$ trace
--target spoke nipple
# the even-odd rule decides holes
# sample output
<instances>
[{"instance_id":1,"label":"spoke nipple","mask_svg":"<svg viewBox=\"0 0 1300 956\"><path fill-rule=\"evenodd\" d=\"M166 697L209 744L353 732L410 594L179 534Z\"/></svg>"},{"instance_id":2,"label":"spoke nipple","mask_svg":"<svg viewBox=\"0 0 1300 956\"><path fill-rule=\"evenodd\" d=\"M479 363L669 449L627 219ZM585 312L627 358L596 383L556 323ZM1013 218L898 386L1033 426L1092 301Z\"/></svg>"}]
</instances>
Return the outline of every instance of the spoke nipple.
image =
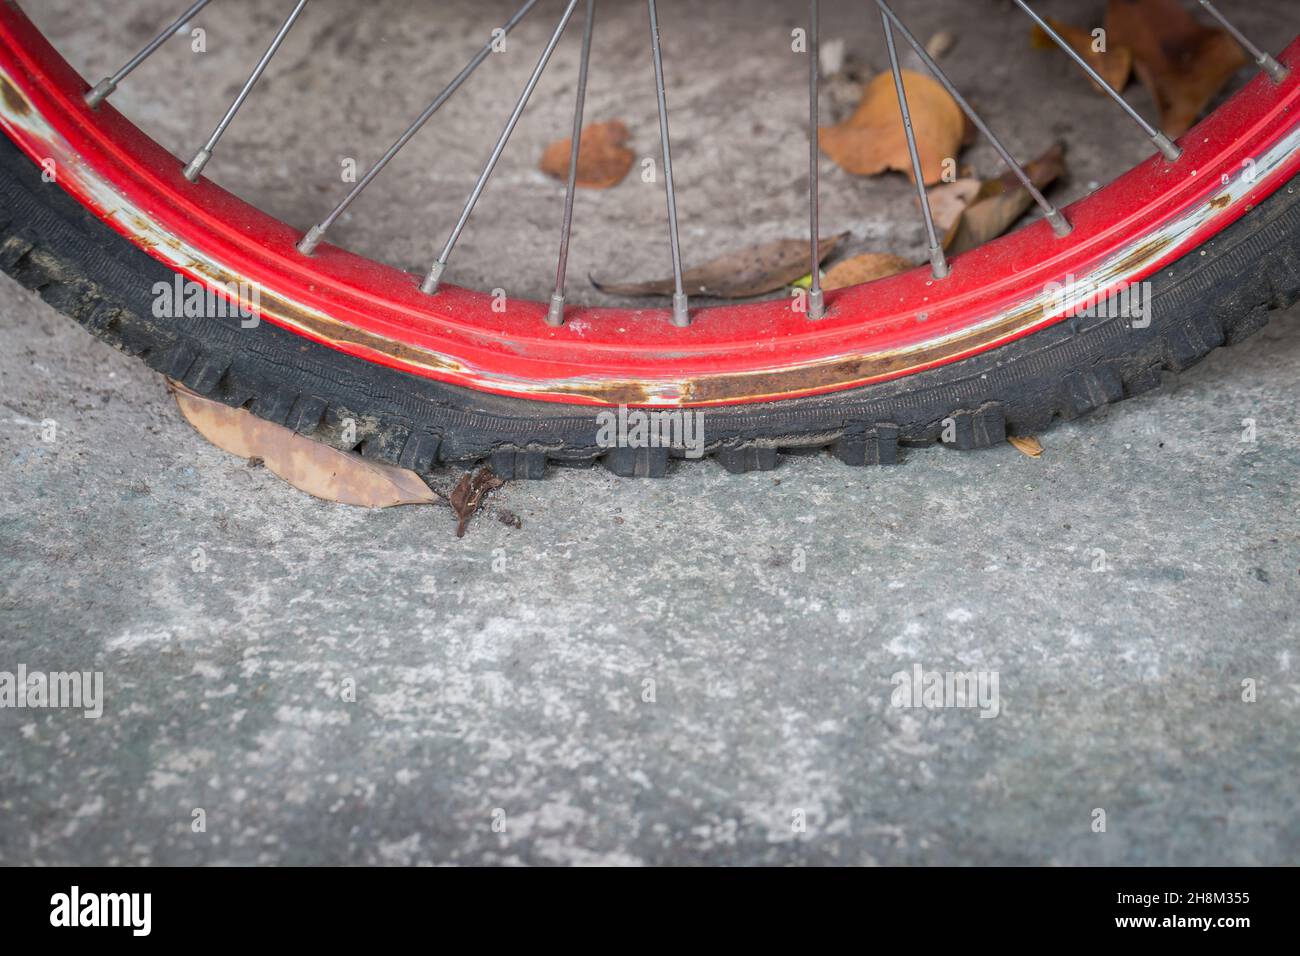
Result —
<instances>
[{"instance_id":1,"label":"spoke nipple","mask_svg":"<svg viewBox=\"0 0 1300 956\"><path fill-rule=\"evenodd\" d=\"M1153 141L1159 150L1170 163L1175 162L1180 159L1183 153L1182 149L1179 147L1162 132L1158 132L1153 138Z\"/></svg>"},{"instance_id":2,"label":"spoke nipple","mask_svg":"<svg viewBox=\"0 0 1300 956\"><path fill-rule=\"evenodd\" d=\"M92 89L86 93L84 98L86 103L91 109L95 109L115 91L116 87L116 83L110 78L104 78Z\"/></svg>"},{"instance_id":3,"label":"spoke nipple","mask_svg":"<svg viewBox=\"0 0 1300 956\"><path fill-rule=\"evenodd\" d=\"M552 327L560 327L564 324L565 312L565 296L557 293L552 295L549 309L546 318L546 323Z\"/></svg>"},{"instance_id":4,"label":"spoke nipple","mask_svg":"<svg viewBox=\"0 0 1300 956\"><path fill-rule=\"evenodd\" d=\"M184 170L183 175L192 183L197 181L206 165L212 156L211 150L204 148L199 150L189 164Z\"/></svg>"},{"instance_id":5,"label":"spoke nipple","mask_svg":"<svg viewBox=\"0 0 1300 956\"><path fill-rule=\"evenodd\" d=\"M941 280L947 278L950 274L950 269L941 246L936 246L930 249L930 258L932 266L932 275L937 280Z\"/></svg>"},{"instance_id":6,"label":"spoke nipple","mask_svg":"<svg viewBox=\"0 0 1300 956\"><path fill-rule=\"evenodd\" d=\"M1057 237L1063 238L1071 234L1073 230L1073 226L1063 214L1058 210L1053 210L1047 217Z\"/></svg>"},{"instance_id":7,"label":"spoke nipple","mask_svg":"<svg viewBox=\"0 0 1300 956\"><path fill-rule=\"evenodd\" d=\"M691 323L691 318L689 308L687 293L675 293L673 297L673 312L672 321L675 326L680 327L688 327Z\"/></svg>"},{"instance_id":8,"label":"spoke nipple","mask_svg":"<svg viewBox=\"0 0 1300 956\"><path fill-rule=\"evenodd\" d=\"M439 290L441 278L446 267L446 263L438 260L434 264L420 286L420 290L424 293L430 295L436 294Z\"/></svg>"},{"instance_id":9,"label":"spoke nipple","mask_svg":"<svg viewBox=\"0 0 1300 956\"><path fill-rule=\"evenodd\" d=\"M822 319L825 315L824 292L821 288L810 290L808 297L807 312L808 319L814 321Z\"/></svg>"},{"instance_id":10,"label":"spoke nipple","mask_svg":"<svg viewBox=\"0 0 1300 956\"><path fill-rule=\"evenodd\" d=\"M1280 84L1284 82L1290 75L1290 70L1279 62L1272 56L1268 54L1264 54L1263 58L1259 61L1261 67L1265 70L1275 83Z\"/></svg>"},{"instance_id":11,"label":"spoke nipple","mask_svg":"<svg viewBox=\"0 0 1300 956\"><path fill-rule=\"evenodd\" d=\"M296 246L297 250L304 256L308 256L312 255L326 232L319 224L311 227L308 231Z\"/></svg>"}]
</instances>

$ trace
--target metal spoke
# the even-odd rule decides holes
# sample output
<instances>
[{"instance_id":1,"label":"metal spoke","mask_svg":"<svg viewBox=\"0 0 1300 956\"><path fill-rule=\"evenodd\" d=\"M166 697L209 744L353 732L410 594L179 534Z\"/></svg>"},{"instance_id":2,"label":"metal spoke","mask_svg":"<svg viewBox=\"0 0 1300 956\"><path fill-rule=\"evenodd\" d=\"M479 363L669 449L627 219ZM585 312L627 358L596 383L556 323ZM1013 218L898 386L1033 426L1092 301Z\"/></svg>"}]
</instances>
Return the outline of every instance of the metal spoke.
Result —
<instances>
[{"instance_id":1,"label":"metal spoke","mask_svg":"<svg viewBox=\"0 0 1300 956\"><path fill-rule=\"evenodd\" d=\"M892 10L884 0L877 0L880 7L929 70L958 104L981 134L987 139L1041 209L1057 235L1061 237L1069 235L1073 228L1064 215L1046 198L1027 173L959 91L918 40Z\"/></svg>"},{"instance_id":2,"label":"metal spoke","mask_svg":"<svg viewBox=\"0 0 1300 956\"><path fill-rule=\"evenodd\" d=\"M94 109L116 90L117 86L137 67L150 56L194 16L202 10L212 0L197 0L168 26L157 35L141 50L114 74L101 80L94 88L85 94L85 101L90 108Z\"/></svg>"},{"instance_id":3,"label":"metal spoke","mask_svg":"<svg viewBox=\"0 0 1300 956\"><path fill-rule=\"evenodd\" d=\"M664 169L671 251L673 263L675 286L672 321L674 325L684 327L690 325L689 299L684 291L671 154L667 102L662 60L660 35L657 15L656 0L647 0L651 34L652 52L656 82L662 158Z\"/></svg>"},{"instance_id":4,"label":"metal spoke","mask_svg":"<svg viewBox=\"0 0 1300 956\"><path fill-rule=\"evenodd\" d=\"M925 183L920 159L889 15L882 9L881 16L894 82L905 131L916 186L925 224L933 275L935 279L944 279L951 273L942 248L937 236Z\"/></svg>"},{"instance_id":5,"label":"metal spoke","mask_svg":"<svg viewBox=\"0 0 1300 956\"><path fill-rule=\"evenodd\" d=\"M1071 45L1060 36L1054 28L1028 6L1025 0L1013 0L1017 5L1029 15L1048 37L1084 70L1087 75L1119 105L1142 129L1168 161L1175 162L1182 156L1182 150L1163 133L1148 122L1112 87L1099 74Z\"/></svg>"},{"instance_id":6,"label":"metal spoke","mask_svg":"<svg viewBox=\"0 0 1300 956\"><path fill-rule=\"evenodd\" d=\"M246 82L205 144L195 155L184 171L185 177L192 182L196 181L209 160L219 140L229 126L238 111L265 70L309 0L297 0L295 7L278 31Z\"/></svg>"},{"instance_id":7,"label":"metal spoke","mask_svg":"<svg viewBox=\"0 0 1300 956\"><path fill-rule=\"evenodd\" d=\"M1277 61L1274 57L1254 44L1219 11L1210 0L1199 0L1201 6L1229 32L1237 42L1253 56L1260 67L1268 73L1275 83L1281 83L1287 79L1290 74L1290 70Z\"/></svg>"},{"instance_id":8,"label":"metal spoke","mask_svg":"<svg viewBox=\"0 0 1300 956\"><path fill-rule=\"evenodd\" d=\"M378 161L373 164L348 193L320 223L312 227L296 246L303 255L311 255L328 230L364 190L432 117L458 90L492 52L496 37L486 43L461 71L438 95L390 147ZM508 35L537 4L539 0L528 0L501 29L501 36Z\"/></svg>"},{"instance_id":9,"label":"metal spoke","mask_svg":"<svg viewBox=\"0 0 1300 956\"><path fill-rule=\"evenodd\" d=\"M552 326L561 326L564 321L566 275L580 152L580 148L595 12L595 0L587 0L587 4L573 124L570 161L557 266L556 282L547 317L547 323Z\"/></svg>"},{"instance_id":10,"label":"metal spoke","mask_svg":"<svg viewBox=\"0 0 1300 956\"><path fill-rule=\"evenodd\" d=\"M809 206L812 280L808 300L807 317L811 320L821 319L825 316L824 297L820 276L819 205L819 10L818 0L810 0L810 27L808 52L810 59L809 82L810 111Z\"/></svg>"},{"instance_id":11,"label":"metal spoke","mask_svg":"<svg viewBox=\"0 0 1300 956\"><path fill-rule=\"evenodd\" d=\"M451 254L480 197L553 53L572 17L579 0L570 0L561 19L540 58L470 195L459 218L438 259L430 269L420 287L425 294L434 294L438 291L441 278Z\"/></svg>"}]
</instances>

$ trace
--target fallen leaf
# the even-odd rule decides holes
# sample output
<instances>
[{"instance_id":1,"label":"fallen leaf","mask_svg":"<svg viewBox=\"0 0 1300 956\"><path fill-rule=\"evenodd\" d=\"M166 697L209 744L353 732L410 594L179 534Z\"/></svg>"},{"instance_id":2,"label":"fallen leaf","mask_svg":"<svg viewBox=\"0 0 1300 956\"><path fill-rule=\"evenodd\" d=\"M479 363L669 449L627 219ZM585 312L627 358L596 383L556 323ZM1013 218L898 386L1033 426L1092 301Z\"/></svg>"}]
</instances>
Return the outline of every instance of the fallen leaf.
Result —
<instances>
[{"instance_id":1,"label":"fallen leaf","mask_svg":"<svg viewBox=\"0 0 1300 956\"><path fill-rule=\"evenodd\" d=\"M822 285L824 290L830 291L866 283L905 271L913 267L913 263L896 255L881 253L865 253L840 262L830 269L826 274Z\"/></svg>"},{"instance_id":2,"label":"fallen leaf","mask_svg":"<svg viewBox=\"0 0 1300 956\"><path fill-rule=\"evenodd\" d=\"M952 50L956 43L956 36L948 31L940 31L931 37L925 48L928 55L935 60L940 59Z\"/></svg>"},{"instance_id":3,"label":"fallen leaf","mask_svg":"<svg viewBox=\"0 0 1300 956\"><path fill-rule=\"evenodd\" d=\"M1247 61L1247 56L1227 32L1219 28L1205 26L1182 7L1178 0L1110 0L1105 22L1109 41L1132 49L1137 74L1154 98L1160 113L1162 132L1173 138L1180 136L1194 124L1211 100Z\"/></svg>"},{"instance_id":4,"label":"fallen leaf","mask_svg":"<svg viewBox=\"0 0 1300 956\"><path fill-rule=\"evenodd\" d=\"M1007 440L1014 447L1026 456L1037 459L1043 454L1043 447L1037 438L1033 436L1009 436Z\"/></svg>"},{"instance_id":5,"label":"fallen leaf","mask_svg":"<svg viewBox=\"0 0 1300 956\"><path fill-rule=\"evenodd\" d=\"M931 187L927 192L935 225L940 232L947 234L967 207L976 200L983 185L982 181L972 176L949 183L944 183Z\"/></svg>"},{"instance_id":6,"label":"fallen leaf","mask_svg":"<svg viewBox=\"0 0 1300 956\"><path fill-rule=\"evenodd\" d=\"M683 287L688 294L720 298L746 298L765 294L785 287L809 272L810 244L807 239L775 241L727 254L683 272ZM609 283L590 278L597 290L610 294L629 296L671 296L675 290L674 278L632 283ZM838 236L822 239L819 250L823 261L835 252L850 234L845 233Z\"/></svg>"},{"instance_id":7,"label":"fallen leaf","mask_svg":"<svg viewBox=\"0 0 1300 956\"><path fill-rule=\"evenodd\" d=\"M208 441L229 453L252 460L260 459L264 467L298 489L325 500L363 507L382 508L412 504L433 504L441 500L416 473L370 461L358 455L342 451L301 435L288 428L260 419L244 409L236 409L196 394L172 381L172 386L179 409L187 421Z\"/></svg>"},{"instance_id":8,"label":"fallen leaf","mask_svg":"<svg viewBox=\"0 0 1300 956\"><path fill-rule=\"evenodd\" d=\"M451 507L458 519L456 535L461 539L464 535L469 521L478 510L487 494L503 485L504 481L493 473L490 468L485 467L473 474L466 472L451 492L448 499Z\"/></svg>"},{"instance_id":9,"label":"fallen leaf","mask_svg":"<svg viewBox=\"0 0 1300 956\"><path fill-rule=\"evenodd\" d=\"M945 250L954 255L976 247L1003 234L1033 205L1033 198L1011 171L1000 177L984 182L975 201L962 212L958 220L949 230L944 241ZM1038 190L1044 190L1065 172L1064 146L1058 142L1040 157L1025 166L1025 171Z\"/></svg>"},{"instance_id":10,"label":"fallen leaf","mask_svg":"<svg viewBox=\"0 0 1300 956\"><path fill-rule=\"evenodd\" d=\"M618 185L626 176L635 162L635 154L626 145L631 133L623 122L614 120L588 125L581 131L577 176L577 185L584 188L605 189ZM539 166L546 174L567 183L571 158L572 137L549 144L543 154Z\"/></svg>"},{"instance_id":11,"label":"fallen leaf","mask_svg":"<svg viewBox=\"0 0 1300 956\"><path fill-rule=\"evenodd\" d=\"M914 178L892 73L882 73L866 85L856 112L843 122L820 130L820 148L846 171L859 175L873 175L890 170L900 171ZM924 74L903 70L903 80L920 156L923 178L927 185L942 179L944 159L954 159L968 135L967 119L957 103L938 81Z\"/></svg>"},{"instance_id":12,"label":"fallen leaf","mask_svg":"<svg viewBox=\"0 0 1300 956\"><path fill-rule=\"evenodd\" d=\"M1094 39L1091 32L1048 17L1047 21L1057 33L1097 71L1111 88L1122 92L1129 82L1133 64L1133 54L1129 47L1111 44L1107 35L1106 52L1100 52L1094 49ZM1036 25L1032 28L1031 45L1038 49L1058 49L1057 45L1042 28ZM1095 82L1090 80L1091 85L1100 93L1105 93Z\"/></svg>"}]
</instances>

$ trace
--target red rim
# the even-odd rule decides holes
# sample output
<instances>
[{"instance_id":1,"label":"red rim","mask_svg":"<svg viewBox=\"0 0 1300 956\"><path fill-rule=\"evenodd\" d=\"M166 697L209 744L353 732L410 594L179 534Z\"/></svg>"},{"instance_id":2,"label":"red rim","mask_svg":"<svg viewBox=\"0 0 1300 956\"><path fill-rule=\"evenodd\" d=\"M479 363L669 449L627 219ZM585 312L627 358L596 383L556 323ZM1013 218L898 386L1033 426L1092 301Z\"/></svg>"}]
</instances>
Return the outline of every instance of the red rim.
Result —
<instances>
[{"instance_id":1,"label":"red rim","mask_svg":"<svg viewBox=\"0 0 1300 956\"><path fill-rule=\"evenodd\" d=\"M89 85L65 62L14 4L0 5L0 124L33 160L56 159L61 185L139 248L218 291L228 282L248 282L259 288L263 318L341 351L400 370L469 388L531 399L582 404L677 405L741 404L829 392L900 377L986 351L1061 320L1061 310L1048 290L1070 277L1102 293L1141 280L1222 230L1287 181L1300 167L1300 40L1280 57L1293 71L1282 85L1262 74L1180 140L1185 156L1172 165L1157 154L1111 184L1064 210L1075 229L1062 240L1042 221L953 259L951 278L936 283L923 268L866 285L827 294L828 318L812 323L787 300L701 308L689 329L671 326L669 309L572 308L565 327L545 325L546 304L512 300L498 313L490 295L447 285L432 298L418 291L418 277L324 244L311 259L295 251L302 232L264 214L206 179L191 185L181 174L183 164L107 104L92 112L82 98Z\"/></svg>"}]
</instances>

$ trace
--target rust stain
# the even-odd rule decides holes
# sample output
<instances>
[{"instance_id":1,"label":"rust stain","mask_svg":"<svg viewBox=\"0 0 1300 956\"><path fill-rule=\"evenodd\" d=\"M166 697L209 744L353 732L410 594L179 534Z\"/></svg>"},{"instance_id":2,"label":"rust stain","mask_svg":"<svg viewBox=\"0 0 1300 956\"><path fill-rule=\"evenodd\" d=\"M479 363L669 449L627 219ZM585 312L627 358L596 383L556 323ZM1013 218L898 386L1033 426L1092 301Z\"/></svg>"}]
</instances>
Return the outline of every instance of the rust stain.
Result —
<instances>
[{"instance_id":1,"label":"rust stain","mask_svg":"<svg viewBox=\"0 0 1300 956\"><path fill-rule=\"evenodd\" d=\"M838 387L849 387L945 361L957 355L992 345L1047 318L1044 304L1034 303L1012 311L994 323L952 338L916 349L896 350L848 356L795 368L764 372L738 373L694 379L683 386L682 401L687 404L773 399L787 394ZM1128 275L1155 260L1174 243L1173 237L1159 236L1146 241L1107 270L1114 277Z\"/></svg>"},{"instance_id":2,"label":"rust stain","mask_svg":"<svg viewBox=\"0 0 1300 956\"><path fill-rule=\"evenodd\" d=\"M464 367L432 351L404 344L323 316L257 286L260 312L284 323L304 330L323 341L336 346L346 344L369 349L415 367L444 372L464 373ZM222 287L231 282L247 282L244 277L217 269L202 261L190 260L185 267Z\"/></svg>"},{"instance_id":3,"label":"rust stain","mask_svg":"<svg viewBox=\"0 0 1300 956\"><path fill-rule=\"evenodd\" d=\"M261 290L259 294L261 310L288 324L307 330L317 337L332 344L348 344L366 348L416 367L445 372L465 372L464 367L432 351L408 345L323 317L279 296Z\"/></svg>"},{"instance_id":4,"label":"rust stain","mask_svg":"<svg viewBox=\"0 0 1300 956\"><path fill-rule=\"evenodd\" d=\"M27 116L31 111L30 103L5 77L0 77L0 95L8 111L19 116Z\"/></svg>"},{"instance_id":5,"label":"rust stain","mask_svg":"<svg viewBox=\"0 0 1300 956\"><path fill-rule=\"evenodd\" d=\"M152 222L132 212L127 212L125 216L131 229L136 244L146 249L153 249L164 244L158 237ZM171 248L176 248L174 244L166 244Z\"/></svg>"},{"instance_id":6,"label":"rust stain","mask_svg":"<svg viewBox=\"0 0 1300 956\"><path fill-rule=\"evenodd\" d=\"M643 405L652 404L653 390L649 383L627 380L622 381L601 382L579 385L569 383L546 386L537 390L549 394L567 395L595 400L612 405Z\"/></svg>"},{"instance_id":7,"label":"rust stain","mask_svg":"<svg viewBox=\"0 0 1300 956\"><path fill-rule=\"evenodd\" d=\"M1158 236L1143 243L1118 262L1108 268L1111 276L1123 276L1140 269L1143 265L1156 259L1175 242L1172 236Z\"/></svg>"},{"instance_id":8,"label":"rust stain","mask_svg":"<svg viewBox=\"0 0 1300 956\"><path fill-rule=\"evenodd\" d=\"M1209 205L1216 210L1223 210L1231 203L1232 199L1231 195L1225 194L1215 198L1210 201Z\"/></svg>"},{"instance_id":9,"label":"rust stain","mask_svg":"<svg viewBox=\"0 0 1300 956\"><path fill-rule=\"evenodd\" d=\"M689 403L707 403L775 398L785 394L837 387L852 387L872 380L939 362L969 350L992 344L1012 333L1041 321L1045 316L1044 306L1036 304L1014 311L995 324L943 342L911 350L902 349L843 357L832 361L769 372L740 373L697 379L687 383L683 389L683 401Z\"/></svg>"}]
</instances>

